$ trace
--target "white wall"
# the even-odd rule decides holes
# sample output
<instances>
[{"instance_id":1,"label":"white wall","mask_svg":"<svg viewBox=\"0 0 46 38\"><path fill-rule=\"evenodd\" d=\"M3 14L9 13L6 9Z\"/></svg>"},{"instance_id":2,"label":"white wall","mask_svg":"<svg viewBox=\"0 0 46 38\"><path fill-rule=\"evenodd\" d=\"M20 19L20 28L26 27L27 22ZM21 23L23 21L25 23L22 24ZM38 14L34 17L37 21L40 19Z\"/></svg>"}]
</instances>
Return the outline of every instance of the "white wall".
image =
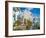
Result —
<instances>
[{"instance_id":1,"label":"white wall","mask_svg":"<svg viewBox=\"0 0 46 38\"><path fill-rule=\"evenodd\" d=\"M0 38L7 38L5 37L5 0L0 0ZM24 37L16 37L16 38L46 38L46 35L40 35L40 36L24 36ZM29 1L29 2L43 2L46 3L46 0L25 0L25 1ZM20 1L24 1L24 0L20 0ZM46 14L46 13L45 14ZM46 16L46 15L45 16ZM46 18L45 19L46 19ZM12 37L13 38L13 37ZM15 37L14 37L15 38Z\"/></svg>"}]
</instances>

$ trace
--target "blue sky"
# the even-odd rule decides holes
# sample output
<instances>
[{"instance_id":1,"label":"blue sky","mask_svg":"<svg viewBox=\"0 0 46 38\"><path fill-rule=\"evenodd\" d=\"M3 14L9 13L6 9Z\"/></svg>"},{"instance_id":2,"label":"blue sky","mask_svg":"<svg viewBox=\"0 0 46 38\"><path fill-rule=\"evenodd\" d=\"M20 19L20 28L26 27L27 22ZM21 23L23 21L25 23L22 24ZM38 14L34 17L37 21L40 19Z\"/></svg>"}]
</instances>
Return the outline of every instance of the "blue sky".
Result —
<instances>
[{"instance_id":1,"label":"blue sky","mask_svg":"<svg viewBox=\"0 0 46 38\"><path fill-rule=\"evenodd\" d=\"M29 12L27 11L32 12L33 16L40 16L40 8L29 8L23 7L19 7L22 13L26 10L26 12ZM13 7L14 12L15 10L15 8L17 7Z\"/></svg>"},{"instance_id":2,"label":"blue sky","mask_svg":"<svg viewBox=\"0 0 46 38\"><path fill-rule=\"evenodd\" d=\"M29 12L32 12L32 13L34 16L40 16L40 8L20 8L22 12L24 12L24 10L28 10ZM28 9L29 9L29 10Z\"/></svg>"},{"instance_id":3,"label":"blue sky","mask_svg":"<svg viewBox=\"0 0 46 38\"><path fill-rule=\"evenodd\" d=\"M38 16L40 16L40 8L33 8L29 11L31 11L33 15Z\"/></svg>"}]
</instances>

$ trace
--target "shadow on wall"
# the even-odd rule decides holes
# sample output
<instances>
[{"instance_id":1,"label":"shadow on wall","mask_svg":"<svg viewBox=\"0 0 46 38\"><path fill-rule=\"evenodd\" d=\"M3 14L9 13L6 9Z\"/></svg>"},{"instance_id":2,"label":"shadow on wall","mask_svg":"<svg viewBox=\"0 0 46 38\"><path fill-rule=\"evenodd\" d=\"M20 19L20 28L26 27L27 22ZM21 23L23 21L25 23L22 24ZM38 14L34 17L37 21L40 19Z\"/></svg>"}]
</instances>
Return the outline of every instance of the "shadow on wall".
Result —
<instances>
[{"instance_id":1,"label":"shadow on wall","mask_svg":"<svg viewBox=\"0 0 46 38\"><path fill-rule=\"evenodd\" d=\"M11 37L5 37L8 38L13 38Z\"/></svg>"}]
</instances>

